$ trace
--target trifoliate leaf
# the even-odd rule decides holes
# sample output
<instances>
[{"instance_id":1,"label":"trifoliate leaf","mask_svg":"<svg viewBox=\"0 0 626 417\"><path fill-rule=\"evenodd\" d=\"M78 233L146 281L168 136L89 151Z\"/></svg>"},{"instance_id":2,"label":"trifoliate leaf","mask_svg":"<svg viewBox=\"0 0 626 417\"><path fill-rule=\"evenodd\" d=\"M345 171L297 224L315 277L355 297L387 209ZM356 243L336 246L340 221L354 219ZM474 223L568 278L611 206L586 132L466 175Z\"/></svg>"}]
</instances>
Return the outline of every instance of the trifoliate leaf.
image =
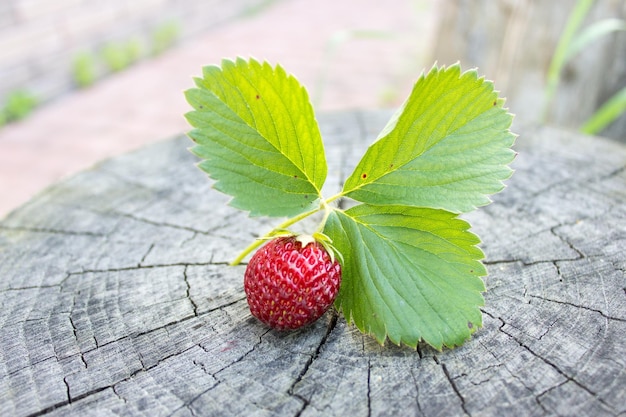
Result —
<instances>
[{"instance_id":1,"label":"trifoliate leaf","mask_svg":"<svg viewBox=\"0 0 626 417\"><path fill-rule=\"evenodd\" d=\"M508 178L512 172L507 166L514 157L514 152L510 149L515 137L509 130L513 117L502 108L504 102L493 89L493 84L478 77L475 71L462 72L457 64L446 69L434 67L429 73L418 80L409 98L384 129L379 138L368 150L352 174L344 184L343 194L362 202L370 204L396 204L422 207L439 208L457 213L471 211L490 202L488 195L498 192L503 188L502 181Z\"/></svg>"},{"instance_id":2,"label":"trifoliate leaf","mask_svg":"<svg viewBox=\"0 0 626 417\"><path fill-rule=\"evenodd\" d=\"M275 67L252 60L237 59L235 63L225 59L220 67L210 66L203 68L203 77L195 79L197 87L186 91L186 98L195 110L186 114L189 123L196 128L188 134L196 144L191 151L204 160L198 165L215 180L215 188L233 197L231 205L240 209L250 211L251 215L292 216L319 207L320 191L326 178L327 168L324 150L318 126L306 91L294 77L287 74L280 65Z\"/></svg>"},{"instance_id":3,"label":"trifoliate leaf","mask_svg":"<svg viewBox=\"0 0 626 417\"><path fill-rule=\"evenodd\" d=\"M414 347L422 340L438 349L460 345L469 338L472 332L482 325L482 317L479 308L483 303L484 285L480 277L487 274L480 260L484 255L476 246L480 240L468 231L469 225L454 214L443 210L392 205L384 206L359 205L344 211L333 211L329 216L324 231L332 240L334 245L343 255L341 288L335 304L349 321L353 321L362 332L371 334L382 344L387 337L393 342Z\"/></svg>"}]
</instances>

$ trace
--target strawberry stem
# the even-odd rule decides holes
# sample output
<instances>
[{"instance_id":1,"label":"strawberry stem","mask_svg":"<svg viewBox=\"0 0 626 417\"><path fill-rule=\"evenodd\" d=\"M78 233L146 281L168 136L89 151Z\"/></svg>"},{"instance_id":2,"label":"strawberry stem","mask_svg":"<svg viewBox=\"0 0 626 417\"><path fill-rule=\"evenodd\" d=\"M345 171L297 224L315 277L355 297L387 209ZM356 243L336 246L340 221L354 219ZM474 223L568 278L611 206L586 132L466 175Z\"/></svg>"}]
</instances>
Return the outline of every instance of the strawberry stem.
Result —
<instances>
[{"instance_id":1,"label":"strawberry stem","mask_svg":"<svg viewBox=\"0 0 626 417\"><path fill-rule=\"evenodd\" d=\"M328 198L329 199L324 200L323 205L324 206L326 207L328 204L336 200L341 198L345 195L344 192L341 192L337 194Z\"/></svg>"},{"instance_id":2,"label":"strawberry stem","mask_svg":"<svg viewBox=\"0 0 626 417\"><path fill-rule=\"evenodd\" d=\"M274 235L276 231L282 229L286 229L290 226L320 211L320 207L315 209L307 212L302 213L299 215L289 219L277 226L268 233L261 238L257 239L239 254L230 264L232 266L238 265L249 254L260 246ZM326 206L324 202L324 207Z\"/></svg>"},{"instance_id":3,"label":"strawberry stem","mask_svg":"<svg viewBox=\"0 0 626 417\"><path fill-rule=\"evenodd\" d=\"M277 226L268 233L262 237L257 239L239 254L230 264L232 266L238 265L253 251L262 245L267 240L275 236L277 231L282 229L286 229L296 223L318 212L323 209L325 211L324 216L316 232L320 234L323 230L330 213L330 212L335 209L328 204L344 196L344 193L339 193L325 200L322 198L321 205L317 208L289 219Z\"/></svg>"},{"instance_id":4,"label":"strawberry stem","mask_svg":"<svg viewBox=\"0 0 626 417\"><path fill-rule=\"evenodd\" d=\"M324 210L324 215L316 231L316 233L322 233L324 229L327 220L333 208L328 205L326 201L322 201L322 206Z\"/></svg>"}]
</instances>

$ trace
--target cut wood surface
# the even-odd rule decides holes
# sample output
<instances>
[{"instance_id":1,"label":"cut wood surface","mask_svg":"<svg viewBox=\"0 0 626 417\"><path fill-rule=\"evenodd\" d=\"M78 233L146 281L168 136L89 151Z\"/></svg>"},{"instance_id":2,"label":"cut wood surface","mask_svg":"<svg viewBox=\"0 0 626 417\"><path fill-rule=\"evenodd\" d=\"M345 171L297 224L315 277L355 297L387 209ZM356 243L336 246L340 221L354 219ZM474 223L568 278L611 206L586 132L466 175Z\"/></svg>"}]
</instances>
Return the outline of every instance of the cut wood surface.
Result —
<instances>
[{"instance_id":1,"label":"cut wood surface","mask_svg":"<svg viewBox=\"0 0 626 417\"><path fill-rule=\"evenodd\" d=\"M516 171L505 190L494 197L494 203L466 216L483 242L487 267L484 325L465 346L440 352L423 345L414 350L389 344L381 346L332 311L308 328L293 332L271 331L250 316L243 290L243 265L231 268L227 264L257 236L268 231L277 222L251 217L226 205L228 198L212 189L210 180L197 168L186 137L169 140L108 161L53 186L0 222L0 416L464 416L613 416L626 414L626 146L551 128L522 127L515 147L519 154L513 165ZM386 112L347 112L320 116L330 166L328 187L337 189L389 118Z\"/></svg>"}]
</instances>

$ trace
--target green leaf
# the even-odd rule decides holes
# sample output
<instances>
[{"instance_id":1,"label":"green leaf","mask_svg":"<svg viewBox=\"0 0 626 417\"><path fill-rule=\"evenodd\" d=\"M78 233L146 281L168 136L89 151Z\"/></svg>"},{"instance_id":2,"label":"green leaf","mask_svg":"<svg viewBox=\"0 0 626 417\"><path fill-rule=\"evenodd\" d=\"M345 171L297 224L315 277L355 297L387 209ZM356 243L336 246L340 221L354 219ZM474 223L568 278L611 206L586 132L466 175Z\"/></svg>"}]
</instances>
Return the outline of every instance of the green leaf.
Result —
<instances>
[{"instance_id":1,"label":"green leaf","mask_svg":"<svg viewBox=\"0 0 626 417\"><path fill-rule=\"evenodd\" d=\"M198 166L217 182L213 186L218 190L234 197L230 204L239 209L250 211L251 215L282 216L292 216L320 207L320 191L327 175L327 167L321 135L306 91L293 76L286 74L282 67L239 58L234 62L225 59L220 67L210 66L203 68L203 78L195 79L197 87L186 91L186 98L195 110L186 114L187 119L194 128L188 135L197 143L191 151L204 160Z\"/></svg>"},{"instance_id":2,"label":"green leaf","mask_svg":"<svg viewBox=\"0 0 626 417\"><path fill-rule=\"evenodd\" d=\"M343 194L364 203L377 205L394 204L422 207L438 208L458 213L471 211L490 202L488 195L499 192L503 187L502 181L508 178L512 172L507 165L513 160L515 153L510 149L516 137L508 130L513 118L502 106L504 102L493 89L493 84L478 77L476 71L469 71L462 74L458 65L447 68L433 68L429 73L418 80L409 98L384 129L379 138L368 150L352 174L344 184Z\"/></svg>"},{"instance_id":3,"label":"green leaf","mask_svg":"<svg viewBox=\"0 0 626 417\"><path fill-rule=\"evenodd\" d=\"M382 344L387 337L394 343L415 347L421 339L437 349L461 345L483 323L479 308L484 302L481 292L485 290L480 276L486 275L486 270L479 260L483 258L481 250L476 247L480 240L468 230L469 224L457 218L455 214L442 210L391 205L387 206L358 205L346 211L333 211L329 216L324 231L332 240L334 245L343 255L342 283L336 304L348 321L353 321L361 331L372 335Z\"/></svg>"}]
</instances>

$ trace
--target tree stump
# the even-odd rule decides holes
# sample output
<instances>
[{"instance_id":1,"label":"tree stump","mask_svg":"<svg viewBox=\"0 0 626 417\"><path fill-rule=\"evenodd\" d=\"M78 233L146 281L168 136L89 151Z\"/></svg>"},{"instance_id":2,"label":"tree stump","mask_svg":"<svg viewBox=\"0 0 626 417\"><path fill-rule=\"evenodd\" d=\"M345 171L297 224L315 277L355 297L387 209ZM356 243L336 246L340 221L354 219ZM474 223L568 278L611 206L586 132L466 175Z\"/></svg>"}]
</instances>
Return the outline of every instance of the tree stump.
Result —
<instances>
[{"instance_id":1,"label":"tree stump","mask_svg":"<svg viewBox=\"0 0 626 417\"><path fill-rule=\"evenodd\" d=\"M332 311L308 328L293 332L271 331L250 316L243 290L243 266L231 267L226 264L256 237L273 227L268 219L251 218L226 205L228 198L213 190L187 149L192 142L182 136L111 160L53 186L0 222L0 415L5 416L394 416L399 415L432 416L541 416L545 415L610 416L626 414L626 256L626 146L557 129L527 126L518 132L516 173L494 203L466 216L482 239L488 270L484 326L462 347L440 352L423 345L414 350L389 344L381 346ZM323 115L320 119L329 161L329 187L338 188L389 118L386 112L348 112Z\"/></svg>"}]
</instances>

